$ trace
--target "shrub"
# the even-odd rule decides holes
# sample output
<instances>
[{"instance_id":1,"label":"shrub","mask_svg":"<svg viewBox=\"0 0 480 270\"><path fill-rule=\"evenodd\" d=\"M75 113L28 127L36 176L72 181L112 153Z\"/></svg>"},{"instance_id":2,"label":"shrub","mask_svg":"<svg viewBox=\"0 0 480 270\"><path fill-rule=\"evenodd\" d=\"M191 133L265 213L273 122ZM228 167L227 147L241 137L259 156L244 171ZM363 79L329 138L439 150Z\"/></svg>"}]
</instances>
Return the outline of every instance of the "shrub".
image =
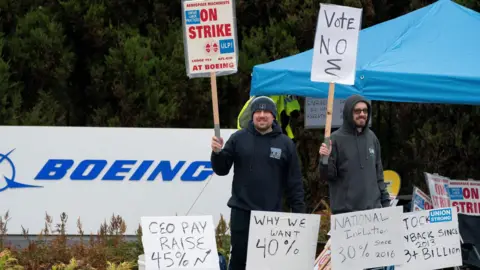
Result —
<instances>
[{"instance_id":1,"label":"shrub","mask_svg":"<svg viewBox=\"0 0 480 270\"><path fill-rule=\"evenodd\" d=\"M45 219L45 227L40 233L37 239L31 239L28 230L22 228L24 237L28 240L28 246L23 249L16 248L11 245L4 246L9 216L8 211L4 216L0 216L0 269L23 270L41 270L45 269L60 270L74 270L78 269L87 270L116 270L137 269L138 256L144 253L141 240L142 232L140 224L136 232L136 239L128 242L125 236L126 228L126 222L119 216L113 215L108 223L104 222L100 227L96 235L85 235L82 226L81 219L76 220L79 240L73 243L67 243L68 237L65 230L68 220L68 216L65 212L60 215L60 222L53 226L52 217L46 214ZM216 241L218 252L222 254L228 262L230 257L230 238L229 231L230 225L221 214L219 222L215 229ZM323 204L328 210L315 212L322 215L322 224L318 241L325 241L329 228L329 213L328 206L324 201Z\"/></svg>"},{"instance_id":2,"label":"shrub","mask_svg":"<svg viewBox=\"0 0 480 270\"><path fill-rule=\"evenodd\" d=\"M1 252L0 253L0 269L18 270L22 270L24 269L22 266L18 265L18 260L12 256L11 252L8 249Z\"/></svg>"},{"instance_id":3,"label":"shrub","mask_svg":"<svg viewBox=\"0 0 480 270\"><path fill-rule=\"evenodd\" d=\"M325 200L322 199L318 205L316 209L314 209L314 213L317 214L321 215L321 220L319 233L318 237L318 241L324 243L328 242L328 235L327 235L330 230L330 224L331 210L328 204ZM323 210L317 210L321 204L323 206Z\"/></svg>"},{"instance_id":4,"label":"shrub","mask_svg":"<svg viewBox=\"0 0 480 270\"><path fill-rule=\"evenodd\" d=\"M228 233L230 227L230 223L229 222L228 227L223 215L221 215L220 219L215 231L217 248L218 252L222 254L224 256L228 263L230 256L230 236Z\"/></svg>"},{"instance_id":5,"label":"shrub","mask_svg":"<svg viewBox=\"0 0 480 270\"><path fill-rule=\"evenodd\" d=\"M29 241L26 248L20 249L8 244L4 246L6 238L9 213L7 212L4 216L0 216L0 252L0 269L7 269L40 270L44 269L61 270L71 270L75 269L90 270L116 270L137 269L138 256L144 253L141 239L142 233L140 225L136 231L136 240L128 242L125 236L126 228L126 222L119 216L113 215L110 219L109 223L105 222L101 225L96 235L85 235L82 226L81 219L76 220L79 240L73 243L66 243L69 239L65 230L68 220L68 216L65 212L60 215L60 222L53 226L52 217L46 214L45 219L45 227L40 233L37 239L32 239L27 230L23 228L23 236ZM216 240L218 251L223 254L228 261L230 249L229 227L222 214L216 230Z\"/></svg>"},{"instance_id":6,"label":"shrub","mask_svg":"<svg viewBox=\"0 0 480 270\"><path fill-rule=\"evenodd\" d=\"M10 258L15 258L14 262L22 266L26 270L59 269L57 270L78 269L87 270L94 269L98 270L103 269L117 269L121 270L126 269L135 269L137 265L138 256L143 253L143 248L141 242L141 230L139 226L136 234L137 238L135 241L127 241L125 236L126 228L125 221L119 216L112 216L109 223L105 222L101 225L96 235L85 235L82 226L81 220L77 219L77 225L79 240L72 243L66 243L70 240L66 233L65 229L69 218L65 212L60 215L60 222L53 226L51 217L46 213L45 220L45 227L40 233L37 239L32 239L27 230L22 228L24 237L28 240L28 247L21 249L8 245L4 246L9 216L8 211L2 219L0 216L0 248L6 248L5 259Z\"/></svg>"}]
</instances>

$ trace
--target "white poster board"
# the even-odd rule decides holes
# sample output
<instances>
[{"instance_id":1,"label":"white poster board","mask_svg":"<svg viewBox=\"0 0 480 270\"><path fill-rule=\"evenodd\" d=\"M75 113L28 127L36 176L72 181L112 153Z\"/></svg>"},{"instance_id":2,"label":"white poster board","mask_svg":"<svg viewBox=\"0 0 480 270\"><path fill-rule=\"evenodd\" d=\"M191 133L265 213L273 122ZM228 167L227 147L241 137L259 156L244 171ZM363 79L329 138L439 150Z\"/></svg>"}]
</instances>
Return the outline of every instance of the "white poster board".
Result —
<instances>
[{"instance_id":1,"label":"white poster board","mask_svg":"<svg viewBox=\"0 0 480 270\"><path fill-rule=\"evenodd\" d=\"M434 208L431 200L430 197L417 187L414 186L414 189L412 199L412 212L425 210L429 210Z\"/></svg>"},{"instance_id":2,"label":"white poster board","mask_svg":"<svg viewBox=\"0 0 480 270\"><path fill-rule=\"evenodd\" d=\"M163 217L141 217L142 235L142 239L145 255L145 262L146 270L187 268L190 269L219 270L219 260L215 237L215 229L212 216L168 216Z\"/></svg>"},{"instance_id":3,"label":"white poster board","mask_svg":"<svg viewBox=\"0 0 480 270\"><path fill-rule=\"evenodd\" d=\"M314 266L318 236L320 225L320 215L310 214L302 214L277 212L251 211L246 270L273 270L310 269Z\"/></svg>"},{"instance_id":4,"label":"white poster board","mask_svg":"<svg viewBox=\"0 0 480 270\"><path fill-rule=\"evenodd\" d=\"M311 81L342 84L353 85L355 81L357 50L358 44L358 37L361 26L362 9L344 6L321 3L319 12L315 37L311 75Z\"/></svg>"},{"instance_id":5,"label":"white poster board","mask_svg":"<svg viewBox=\"0 0 480 270\"><path fill-rule=\"evenodd\" d=\"M434 208L441 208L450 207L449 186L450 179L448 177L440 176L441 175L426 173L425 171L424 175L426 180L430 195L431 200L433 204Z\"/></svg>"},{"instance_id":6,"label":"white poster board","mask_svg":"<svg viewBox=\"0 0 480 270\"><path fill-rule=\"evenodd\" d=\"M405 250L406 259L404 264L395 266L395 270L428 270L448 268L462 265L462 257L460 245L460 238L457 211L455 207L429 210L422 210L403 214L403 221L402 221Z\"/></svg>"},{"instance_id":7,"label":"white poster board","mask_svg":"<svg viewBox=\"0 0 480 270\"><path fill-rule=\"evenodd\" d=\"M234 1L200 0L182 0L182 10L184 41L185 62L187 69L187 74L190 78L197 77L209 77L211 72L216 72L217 76L233 74L237 72L238 50L236 22Z\"/></svg>"},{"instance_id":8,"label":"white poster board","mask_svg":"<svg viewBox=\"0 0 480 270\"><path fill-rule=\"evenodd\" d=\"M321 129L325 127L326 123L326 119L327 105L328 99L305 97L304 116L304 125L306 129ZM332 119L332 128L338 128L342 126L343 122L343 111L344 107L345 99L334 99ZM368 124L371 128L372 124L373 107L372 110ZM371 105L371 100L366 101Z\"/></svg>"},{"instance_id":9,"label":"white poster board","mask_svg":"<svg viewBox=\"0 0 480 270\"><path fill-rule=\"evenodd\" d=\"M331 245L332 269L339 270L343 270L362 269L400 264L404 262L403 228L401 223L402 219L403 207L389 207L384 208L340 214L331 216Z\"/></svg>"}]
</instances>

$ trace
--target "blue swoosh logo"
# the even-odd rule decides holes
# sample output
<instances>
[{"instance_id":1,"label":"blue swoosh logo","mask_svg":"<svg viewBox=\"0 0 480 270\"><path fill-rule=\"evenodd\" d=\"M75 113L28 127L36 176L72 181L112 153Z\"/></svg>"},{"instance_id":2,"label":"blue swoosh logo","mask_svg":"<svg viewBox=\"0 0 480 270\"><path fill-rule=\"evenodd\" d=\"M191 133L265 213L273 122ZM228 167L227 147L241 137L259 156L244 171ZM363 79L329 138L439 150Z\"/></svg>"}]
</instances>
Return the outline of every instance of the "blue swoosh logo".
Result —
<instances>
[{"instance_id":1,"label":"blue swoosh logo","mask_svg":"<svg viewBox=\"0 0 480 270\"><path fill-rule=\"evenodd\" d=\"M2 188L0 188L0 192L4 191L10 188L14 189L17 188L42 188L42 186L31 185L27 184L20 183L15 181L16 174L16 170L15 166L13 162L9 157L9 155L16 149L12 149L11 151L4 155L5 154L0 154L0 164L4 161L6 161L10 166L12 170L12 176L9 178L5 176L4 177L4 178L6 182L6 186Z\"/></svg>"}]
</instances>

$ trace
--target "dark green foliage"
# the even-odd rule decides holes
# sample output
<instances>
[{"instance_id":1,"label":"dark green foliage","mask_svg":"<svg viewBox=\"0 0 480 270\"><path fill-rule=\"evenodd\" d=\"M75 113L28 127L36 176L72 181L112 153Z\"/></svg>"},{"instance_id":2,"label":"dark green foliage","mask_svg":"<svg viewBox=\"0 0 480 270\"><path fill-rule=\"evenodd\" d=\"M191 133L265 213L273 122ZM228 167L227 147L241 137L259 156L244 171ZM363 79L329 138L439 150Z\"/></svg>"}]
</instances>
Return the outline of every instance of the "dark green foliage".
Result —
<instances>
[{"instance_id":1,"label":"dark green foliage","mask_svg":"<svg viewBox=\"0 0 480 270\"><path fill-rule=\"evenodd\" d=\"M0 0L0 121L5 125L45 125L209 128L213 126L209 78L188 80L184 60L180 2L161 0L140 1L118 0ZM403 193L409 194L413 184L424 187L422 172L436 172L454 178L480 178L480 171L476 165L479 161L480 144L478 139L480 114L478 107L464 106L409 104L397 104L374 102L375 113L373 127L381 141L384 167L399 172L403 180ZM237 115L249 95L251 72L254 65L292 55L312 48L319 5L320 1L268 0L235 0L240 51L238 74L218 78L218 89L221 123L223 128L235 128ZM317 154L323 131L303 131L303 114L293 120L307 188L307 201L311 210L328 195L325 182L320 179L317 170ZM363 28L394 18L431 3L431 0L331 0L327 2L364 8ZM460 4L479 10L480 0L461 0Z\"/></svg>"},{"instance_id":2,"label":"dark green foliage","mask_svg":"<svg viewBox=\"0 0 480 270\"><path fill-rule=\"evenodd\" d=\"M76 220L77 230L76 235L80 237L75 239L70 237L71 232L67 232L65 228L70 221L66 213L61 214L59 223L54 224L52 216L45 214L45 228L40 232L33 232L40 234L35 238L31 236L29 230L23 229L23 235L28 241L28 245L24 248L20 248L7 243L6 238L8 231L8 222L11 218L8 212L0 216L0 270L44 270L48 269L57 270L77 269L88 270L117 270L138 269L137 264L140 255L144 254L142 242L142 229L140 225L136 231L135 239L127 239L125 233L127 228L123 217L112 215L109 220L102 223L96 234L85 234L80 218ZM229 229L229 223L221 216L220 220L215 229L215 237L218 251L228 260L230 256L230 238L227 233Z\"/></svg>"}]
</instances>

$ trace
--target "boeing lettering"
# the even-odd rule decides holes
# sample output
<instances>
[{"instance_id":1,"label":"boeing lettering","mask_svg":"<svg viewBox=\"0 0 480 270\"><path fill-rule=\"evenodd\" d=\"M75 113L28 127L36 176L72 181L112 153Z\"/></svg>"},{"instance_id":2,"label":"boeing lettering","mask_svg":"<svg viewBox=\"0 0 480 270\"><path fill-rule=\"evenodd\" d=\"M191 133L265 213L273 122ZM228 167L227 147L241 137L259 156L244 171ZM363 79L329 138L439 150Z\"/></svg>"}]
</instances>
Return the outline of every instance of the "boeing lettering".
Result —
<instances>
[{"instance_id":1,"label":"boeing lettering","mask_svg":"<svg viewBox=\"0 0 480 270\"><path fill-rule=\"evenodd\" d=\"M49 180L60 180L66 178L70 170L69 180L90 181L97 179L100 175L100 180L105 181L122 181L126 179L133 181L140 181L148 174L147 181L155 181L160 174L163 181L172 181L179 175L182 168L186 168L180 176L180 181L204 181L213 174L213 172L210 161L194 161L190 163L186 161L179 161L173 164L168 160L162 160L156 165L151 173L147 174L147 170L151 168L155 160L143 160L135 170L134 166L140 161L136 160L114 160L110 166L108 161L103 159L87 159L80 161L75 167L75 161L71 159L49 159L35 177L36 181ZM129 178L127 174L133 172Z\"/></svg>"}]
</instances>

